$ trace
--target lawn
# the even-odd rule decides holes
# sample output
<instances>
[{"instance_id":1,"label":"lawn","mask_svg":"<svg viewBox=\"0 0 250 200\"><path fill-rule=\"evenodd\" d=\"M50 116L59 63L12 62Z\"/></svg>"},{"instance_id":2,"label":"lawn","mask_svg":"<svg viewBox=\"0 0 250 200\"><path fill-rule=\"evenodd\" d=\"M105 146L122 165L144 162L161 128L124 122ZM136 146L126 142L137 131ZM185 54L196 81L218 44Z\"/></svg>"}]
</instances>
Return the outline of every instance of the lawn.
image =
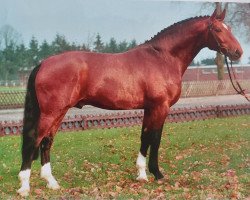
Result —
<instances>
[{"instance_id":1,"label":"lawn","mask_svg":"<svg viewBox=\"0 0 250 200\"><path fill-rule=\"evenodd\" d=\"M60 191L52 191L46 188L45 182L39 178L40 166L40 160L33 163L31 182L31 192L30 199L90 199L102 198L129 199L150 199L154 198L167 199L243 199L250 196L250 115L233 118L218 119L172 124L166 124L164 130L160 151L160 165L165 176L165 182L157 182L153 180L153 175L149 174L149 183L140 183L135 180L137 173L135 165L140 143L140 127L97 130L88 130L83 132L65 133L57 134L53 148L51 162L54 175L62 187ZM17 176L20 166L20 136L7 136L0 138L0 196L4 199L17 199L16 191L20 185Z\"/></svg>"},{"instance_id":2,"label":"lawn","mask_svg":"<svg viewBox=\"0 0 250 200\"><path fill-rule=\"evenodd\" d=\"M26 87L16 86L18 87L12 87L0 86L0 92L4 92L15 91L25 91L26 89Z\"/></svg>"}]
</instances>

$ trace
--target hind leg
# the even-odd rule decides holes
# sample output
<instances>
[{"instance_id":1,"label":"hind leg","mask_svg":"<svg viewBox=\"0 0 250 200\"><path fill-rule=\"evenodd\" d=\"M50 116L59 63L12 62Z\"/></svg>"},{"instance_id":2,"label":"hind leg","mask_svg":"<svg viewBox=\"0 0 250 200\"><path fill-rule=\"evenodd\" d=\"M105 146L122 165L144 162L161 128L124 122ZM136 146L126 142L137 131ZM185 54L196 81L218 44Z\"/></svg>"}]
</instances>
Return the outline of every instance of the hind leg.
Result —
<instances>
[{"instance_id":1,"label":"hind leg","mask_svg":"<svg viewBox=\"0 0 250 200\"><path fill-rule=\"evenodd\" d=\"M28 196L30 189L29 180L30 178L32 161L36 159L37 159L39 150L39 145L36 145L36 123L30 123L26 121L23 131L24 135L23 133L22 149L22 163L20 171L18 176L20 180L21 184L21 186L19 190L17 192L22 196Z\"/></svg>"},{"instance_id":2,"label":"hind leg","mask_svg":"<svg viewBox=\"0 0 250 200\"><path fill-rule=\"evenodd\" d=\"M47 183L47 187L51 189L56 190L60 188L60 187L56 180L52 174L51 166L50 161L50 150L53 143L54 135L55 135L66 112L64 114L60 114L62 115L56 119L53 124L48 135L43 138L40 145L41 157L41 166L42 164L41 171L41 178L45 179Z\"/></svg>"},{"instance_id":3,"label":"hind leg","mask_svg":"<svg viewBox=\"0 0 250 200\"><path fill-rule=\"evenodd\" d=\"M42 164L41 171L41 178L45 179L47 182L47 187L51 189L56 190L60 188L60 187L56 180L52 174L50 160L50 149L52 145L53 141L53 137L54 136L44 137L41 143L41 166Z\"/></svg>"},{"instance_id":4,"label":"hind leg","mask_svg":"<svg viewBox=\"0 0 250 200\"><path fill-rule=\"evenodd\" d=\"M19 175L18 175L21 182L21 188L17 191L20 195L25 197L29 195L30 187L29 181L31 172L31 165L33 160L37 159L38 156L40 143L42 142L44 137L50 136L50 134L49 134L55 125L56 119L59 119L52 116L47 116L41 113L38 123L36 124L27 125L23 131L28 134L23 134L22 156L22 164L21 169ZM48 166L45 166L43 171L48 171L49 166L51 165L46 165ZM44 145L48 146L48 144ZM38 128L33 128L36 127Z\"/></svg>"},{"instance_id":5,"label":"hind leg","mask_svg":"<svg viewBox=\"0 0 250 200\"><path fill-rule=\"evenodd\" d=\"M19 190L17 192L22 196L28 196L30 190L30 186L29 182L31 171L31 165L33 160L36 159L38 150L39 150L39 147L35 145L35 143L34 138L33 138L30 136L25 136L23 137L22 154L22 162L21 169L18 176L20 180L21 184L21 186Z\"/></svg>"}]
</instances>

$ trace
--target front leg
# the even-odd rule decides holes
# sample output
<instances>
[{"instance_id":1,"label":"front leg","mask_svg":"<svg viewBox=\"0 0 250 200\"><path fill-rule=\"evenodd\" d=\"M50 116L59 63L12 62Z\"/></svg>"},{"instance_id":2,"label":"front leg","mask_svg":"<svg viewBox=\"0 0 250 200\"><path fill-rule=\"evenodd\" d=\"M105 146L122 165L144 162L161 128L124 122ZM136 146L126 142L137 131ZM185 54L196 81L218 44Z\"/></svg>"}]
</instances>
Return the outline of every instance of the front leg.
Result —
<instances>
[{"instance_id":1,"label":"front leg","mask_svg":"<svg viewBox=\"0 0 250 200\"><path fill-rule=\"evenodd\" d=\"M152 135L152 139L150 148L149 163L148 162L149 172L152 173L154 175L156 180L162 179L164 177L160 171L159 169L158 160L158 152L160 144L162 132L162 127L161 129L155 130Z\"/></svg>"},{"instance_id":2,"label":"front leg","mask_svg":"<svg viewBox=\"0 0 250 200\"><path fill-rule=\"evenodd\" d=\"M149 109L145 109L144 113L144 117L141 136L141 146L139 154L137 160L136 164L139 172L139 177L138 175L137 180L143 180L147 181L148 180L146 174L146 157L149 146L150 146L150 151L148 167L149 167L149 171L154 175L156 180L163 178L163 176L159 169L158 160L158 151L160 144L162 132L162 129L167 115L169 110L169 107L165 104L160 105L162 106L157 106L153 108L152 107Z\"/></svg>"}]
</instances>

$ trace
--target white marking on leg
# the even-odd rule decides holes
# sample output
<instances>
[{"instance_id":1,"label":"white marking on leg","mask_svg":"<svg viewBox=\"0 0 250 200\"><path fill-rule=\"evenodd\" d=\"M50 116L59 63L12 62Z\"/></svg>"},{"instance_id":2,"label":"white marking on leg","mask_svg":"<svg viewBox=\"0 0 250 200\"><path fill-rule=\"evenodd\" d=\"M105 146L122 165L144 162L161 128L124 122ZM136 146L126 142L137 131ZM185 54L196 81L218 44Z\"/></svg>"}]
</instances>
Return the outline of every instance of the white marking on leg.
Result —
<instances>
[{"instance_id":1,"label":"white marking on leg","mask_svg":"<svg viewBox=\"0 0 250 200\"><path fill-rule=\"evenodd\" d=\"M21 181L21 188L17 191L19 195L22 195L20 196L25 197L29 195L30 189L29 181L31 172L31 170L29 169L21 171L20 171L18 176L20 181Z\"/></svg>"},{"instance_id":2,"label":"white marking on leg","mask_svg":"<svg viewBox=\"0 0 250 200\"><path fill-rule=\"evenodd\" d=\"M148 181L148 179L146 173L146 157L144 157L139 151L139 153L136 164L138 171L138 176L136 180L143 181Z\"/></svg>"},{"instance_id":3,"label":"white marking on leg","mask_svg":"<svg viewBox=\"0 0 250 200\"><path fill-rule=\"evenodd\" d=\"M57 182L53 176L51 171L51 167L50 163L46 163L46 164L42 166L41 171L41 178L45 179L47 182L47 187L51 189L56 190L60 188L59 184Z\"/></svg>"}]
</instances>

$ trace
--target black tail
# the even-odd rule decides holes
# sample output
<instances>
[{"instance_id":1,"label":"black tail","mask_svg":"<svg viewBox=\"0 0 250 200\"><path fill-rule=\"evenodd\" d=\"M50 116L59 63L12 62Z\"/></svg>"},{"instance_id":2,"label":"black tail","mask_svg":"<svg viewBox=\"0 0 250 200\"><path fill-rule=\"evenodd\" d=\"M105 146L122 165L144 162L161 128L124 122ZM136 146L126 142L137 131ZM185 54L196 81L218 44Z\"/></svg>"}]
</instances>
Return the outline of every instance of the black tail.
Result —
<instances>
[{"instance_id":1,"label":"black tail","mask_svg":"<svg viewBox=\"0 0 250 200\"><path fill-rule=\"evenodd\" d=\"M24 159L25 155L31 153L26 151L34 151L33 158L33 160L37 159L39 155L39 147L36 147L35 145L37 137L37 128L40 115L40 110L37 98L35 87L35 79L40 67L40 65L38 65L38 66L34 68L30 75L28 80L27 91L25 101L24 115L23 124L23 130L22 137L23 135L22 155Z\"/></svg>"}]
</instances>

